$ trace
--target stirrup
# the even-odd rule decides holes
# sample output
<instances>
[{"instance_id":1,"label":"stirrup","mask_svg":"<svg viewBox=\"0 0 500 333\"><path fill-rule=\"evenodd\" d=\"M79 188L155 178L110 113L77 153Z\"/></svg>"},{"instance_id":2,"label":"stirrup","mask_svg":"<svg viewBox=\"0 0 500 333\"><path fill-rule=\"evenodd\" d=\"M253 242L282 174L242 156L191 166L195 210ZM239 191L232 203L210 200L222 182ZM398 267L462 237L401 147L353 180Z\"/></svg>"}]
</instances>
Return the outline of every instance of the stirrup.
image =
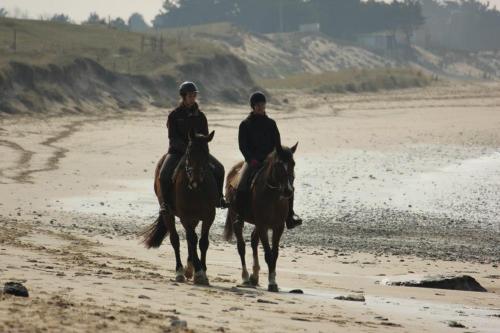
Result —
<instances>
[{"instance_id":1,"label":"stirrup","mask_svg":"<svg viewBox=\"0 0 500 333\"><path fill-rule=\"evenodd\" d=\"M291 215L286 221L286 226L289 230L293 229L298 226L302 225L303 220L295 214Z\"/></svg>"},{"instance_id":2,"label":"stirrup","mask_svg":"<svg viewBox=\"0 0 500 333\"><path fill-rule=\"evenodd\" d=\"M228 204L223 196L222 195L217 205L216 206L217 208L226 209L230 207L229 202Z\"/></svg>"},{"instance_id":3,"label":"stirrup","mask_svg":"<svg viewBox=\"0 0 500 333\"><path fill-rule=\"evenodd\" d=\"M163 202L160 206L159 213L161 215L169 215L173 214L173 211L168 204L164 203Z\"/></svg>"},{"instance_id":4,"label":"stirrup","mask_svg":"<svg viewBox=\"0 0 500 333\"><path fill-rule=\"evenodd\" d=\"M241 214L237 214L236 218L233 223L233 225L241 225L241 227L244 223L244 219L239 215Z\"/></svg>"}]
</instances>

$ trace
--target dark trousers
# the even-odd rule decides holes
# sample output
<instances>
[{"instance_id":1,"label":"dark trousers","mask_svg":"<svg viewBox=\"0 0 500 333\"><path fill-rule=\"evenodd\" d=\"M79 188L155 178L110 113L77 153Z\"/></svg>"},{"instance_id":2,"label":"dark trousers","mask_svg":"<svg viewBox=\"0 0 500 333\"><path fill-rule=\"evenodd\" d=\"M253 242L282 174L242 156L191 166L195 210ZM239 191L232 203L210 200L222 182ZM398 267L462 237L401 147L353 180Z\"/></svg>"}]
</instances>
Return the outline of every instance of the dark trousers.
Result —
<instances>
[{"instance_id":1,"label":"dark trousers","mask_svg":"<svg viewBox=\"0 0 500 333\"><path fill-rule=\"evenodd\" d=\"M171 196L172 184L172 180L173 174L179 163L183 155L174 153L167 155L162 166L160 170L160 179L163 201L170 207L172 207L170 200ZM209 165L212 171L216 181L219 193L222 197L225 172L223 165L214 157L211 154L209 157Z\"/></svg>"}]
</instances>

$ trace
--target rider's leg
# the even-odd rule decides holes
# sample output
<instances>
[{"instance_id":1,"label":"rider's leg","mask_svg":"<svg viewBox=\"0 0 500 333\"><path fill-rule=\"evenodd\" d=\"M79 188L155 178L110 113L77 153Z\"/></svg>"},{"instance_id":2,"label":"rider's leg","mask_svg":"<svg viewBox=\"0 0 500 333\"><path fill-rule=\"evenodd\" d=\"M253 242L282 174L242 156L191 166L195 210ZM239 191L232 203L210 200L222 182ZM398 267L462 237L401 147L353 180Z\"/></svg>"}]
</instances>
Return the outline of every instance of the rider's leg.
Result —
<instances>
[{"instance_id":1,"label":"rider's leg","mask_svg":"<svg viewBox=\"0 0 500 333\"><path fill-rule=\"evenodd\" d=\"M286 225L288 229L292 229L302 224L302 219L296 215L295 216L294 207L294 195L292 195L289 200L289 211L288 216L286 220Z\"/></svg>"},{"instance_id":2,"label":"rider's leg","mask_svg":"<svg viewBox=\"0 0 500 333\"><path fill-rule=\"evenodd\" d=\"M227 205L224 199L223 189L224 183L225 172L224 167L214 156L210 155L209 158L209 163L213 172L217 185L218 191L220 198L217 206L220 208L225 208L228 206Z\"/></svg>"},{"instance_id":3,"label":"rider's leg","mask_svg":"<svg viewBox=\"0 0 500 333\"><path fill-rule=\"evenodd\" d=\"M170 201L170 195L172 188L172 177L175 170L181 158L180 154L168 154L165 159L163 164L160 170L160 175L161 191L163 202L161 209L161 212L166 212L170 213L172 210L172 204Z\"/></svg>"}]
</instances>

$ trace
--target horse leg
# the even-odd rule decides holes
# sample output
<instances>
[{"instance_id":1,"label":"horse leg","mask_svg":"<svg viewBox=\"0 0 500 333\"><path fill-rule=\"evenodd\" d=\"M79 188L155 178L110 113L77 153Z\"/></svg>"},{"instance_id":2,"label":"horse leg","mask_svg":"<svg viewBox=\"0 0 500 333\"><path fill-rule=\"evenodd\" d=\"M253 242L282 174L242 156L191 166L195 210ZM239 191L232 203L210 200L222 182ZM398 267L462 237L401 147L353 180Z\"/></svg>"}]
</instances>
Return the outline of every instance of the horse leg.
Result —
<instances>
[{"instance_id":1,"label":"horse leg","mask_svg":"<svg viewBox=\"0 0 500 333\"><path fill-rule=\"evenodd\" d=\"M165 218L167 222L168 227L170 231L170 241L175 253L176 263L176 282L185 282L184 273L184 268L181 260L180 251L180 245L179 236L175 226L175 217L171 215Z\"/></svg>"},{"instance_id":2,"label":"horse leg","mask_svg":"<svg viewBox=\"0 0 500 333\"><path fill-rule=\"evenodd\" d=\"M284 225L273 229L272 242L272 262L269 268L269 287L270 291L278 291L278 287L276 281L276 265L279 254L279 242L284 230Z\"/></svg>"},{"instance_id":3,"label":"horse leg","mask_svg":"<svg viewBox=\"0 0 500 333\"><path fill-rule=\"evenodd\" d=\"M249 283L249 276L246 265L245 254L245 241L243 237L243 224L239 223L238 223L233 226L234 228L234 233L236 237L237 241L237 247L239 255L241 260L242 270L242 277L243 285L248 285Z\"/></svg>"},{"instance_id":4,"label":"horse leg","mask_svg":"<svg viewBox=\"0 0 500 333\"><path fill-rule=\"evenodd\" d=\"M185 270L185 276L188 280L189 279L193 278L194 274L194 268L191 256L192 255L188 254L187 263Z\"/></svg>"},{"instance_id":5,"label":"horse leg","mask_svg":"<svg viewBox=\"0 0 500 333\"><path fill-rule=\"evenodd\" d=\"M198 238L195 229L191 223L185 223L186 231L186 236L190 255L195 272L194 279L194 284L204 285L208 285L208 280L206 279L206 275L203 270L201 262L198 256L197 250Z\"/></svg>"},{"instance_id":6,"label":"horse leg","mask_svg":"<svg viewBox=\"0 0 500 333\"><path fill-rule=\"evenodd\" d=\"M213 222L209 222L203 221L202 226L201 235L199 243L199 245L201 256L201 263L203 271L206 272L207 270L206 261L206 257L209 246L209 231L211 226Z\"/></svg>"},{"instance_id":7,"label":"horse leg","mask_svg":"<svg viewBox=\"0 0 500 333\"><path fill-rule=\"evenodd\" d=\"M251 245L253 253L253 272L251 276L250 277L250 284L254 286L258 286L259 282L259 276L260 268L258 255L259 235L256 230L256 228L255 227L251 235Z\"/></svg>"},{"instance_id":8,"label":"horse leg","mask_svg":"<svg viewBox=\"0 0 500 333\"><path fill-rule=\"evenodd\" d=\"M269 282L268 287L268 291L278 292L278 287L275 280L275 273L272 269L273 261L273 256L274 258L273 252L269 243L268 233L266 227L258 227L258 233L264 249L265 255L265 260L268 266L269 276L268 278Z\"/></svg>"}]
</instances>

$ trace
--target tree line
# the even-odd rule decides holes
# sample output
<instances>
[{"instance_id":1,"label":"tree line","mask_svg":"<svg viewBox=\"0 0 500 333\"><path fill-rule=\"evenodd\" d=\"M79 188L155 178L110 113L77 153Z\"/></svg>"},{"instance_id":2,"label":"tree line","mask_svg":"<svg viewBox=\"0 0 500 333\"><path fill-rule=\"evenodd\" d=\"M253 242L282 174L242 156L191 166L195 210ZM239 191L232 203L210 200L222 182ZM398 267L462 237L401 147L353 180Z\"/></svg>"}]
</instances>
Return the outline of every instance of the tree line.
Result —
<instances>
[{"instance_id":1,"label":"tree line","mask_svg":"<svg viewBox=\"0 0 500 333\"><path fill-rule=\"evenodd\" d=\"M136 12L129 17L127 21L119 17L111 19L99 16L96 12L91 12L86 20L81 23L84 25L106 25L116 29L133 31L138 32L145 32L152 28L146 22L142 14ZM44 21L48 21L62 23L74 23L70 16L63 13L57 13L50 16L40 16L39 19ZM0 18L10 16L9 12L3 8L0 8ZM29 17L25 12L22 17ZM13 15L16 17L19 15Z\"/></svg>"},{"instance_id":2,"label":"tree line","mask_svg":"<svg viewBox=\"0 0 500 333\"><path fill-rule=\"evenodd\" d=\"M409 40L416 30L425 31L436 46L467 50L500 49L500 12L495 8L478 0L394 0L390 3L373 0L364 1L360 0L198 0L166 0L160 13L154 18L153 25L158 28L194 25L225 21L235 24L253 32L262 33L287 32L299 30L300 25L310 23L320 23L322 32L336 38L351 39L360 34L387 31L402 31Z\"/></svg>"},{"instance_id":3,"label":"tree line","mask_svg":"<svg viewBox=\"0 0 500 333\"><path fill-rule=\"evenodd\" d=\"M421 0L423 14L426 19L426 23L423 29L428 36L427 46L465 51L495 50L500 52L500 12L495 7L491 7L489 3L485 3L475 0L448 1L444 2L433 0Z\"/></svg>"},{"instance_id":4,"label":"tree line","mask_svg":"<svg viewBox=\"0 0 500 333\"><path fill-rule=\"evenodd\" d=\"M271 1L265 0L166 0L163 6L163 10L153 21L154 27L173 27L185 25L194 25L215 22L228 21L243 27L251 31L261 33L284 32L297 31L300 25L310 23L320 23L322 32L335 37L350 38L358 34L385 30L392 31L399 30L410 33L424 22L422 14L422 9L418 0L401 0L388 3L372 0L367 1L355 0L282 0Z\"/></svg>"}]
</instances>

